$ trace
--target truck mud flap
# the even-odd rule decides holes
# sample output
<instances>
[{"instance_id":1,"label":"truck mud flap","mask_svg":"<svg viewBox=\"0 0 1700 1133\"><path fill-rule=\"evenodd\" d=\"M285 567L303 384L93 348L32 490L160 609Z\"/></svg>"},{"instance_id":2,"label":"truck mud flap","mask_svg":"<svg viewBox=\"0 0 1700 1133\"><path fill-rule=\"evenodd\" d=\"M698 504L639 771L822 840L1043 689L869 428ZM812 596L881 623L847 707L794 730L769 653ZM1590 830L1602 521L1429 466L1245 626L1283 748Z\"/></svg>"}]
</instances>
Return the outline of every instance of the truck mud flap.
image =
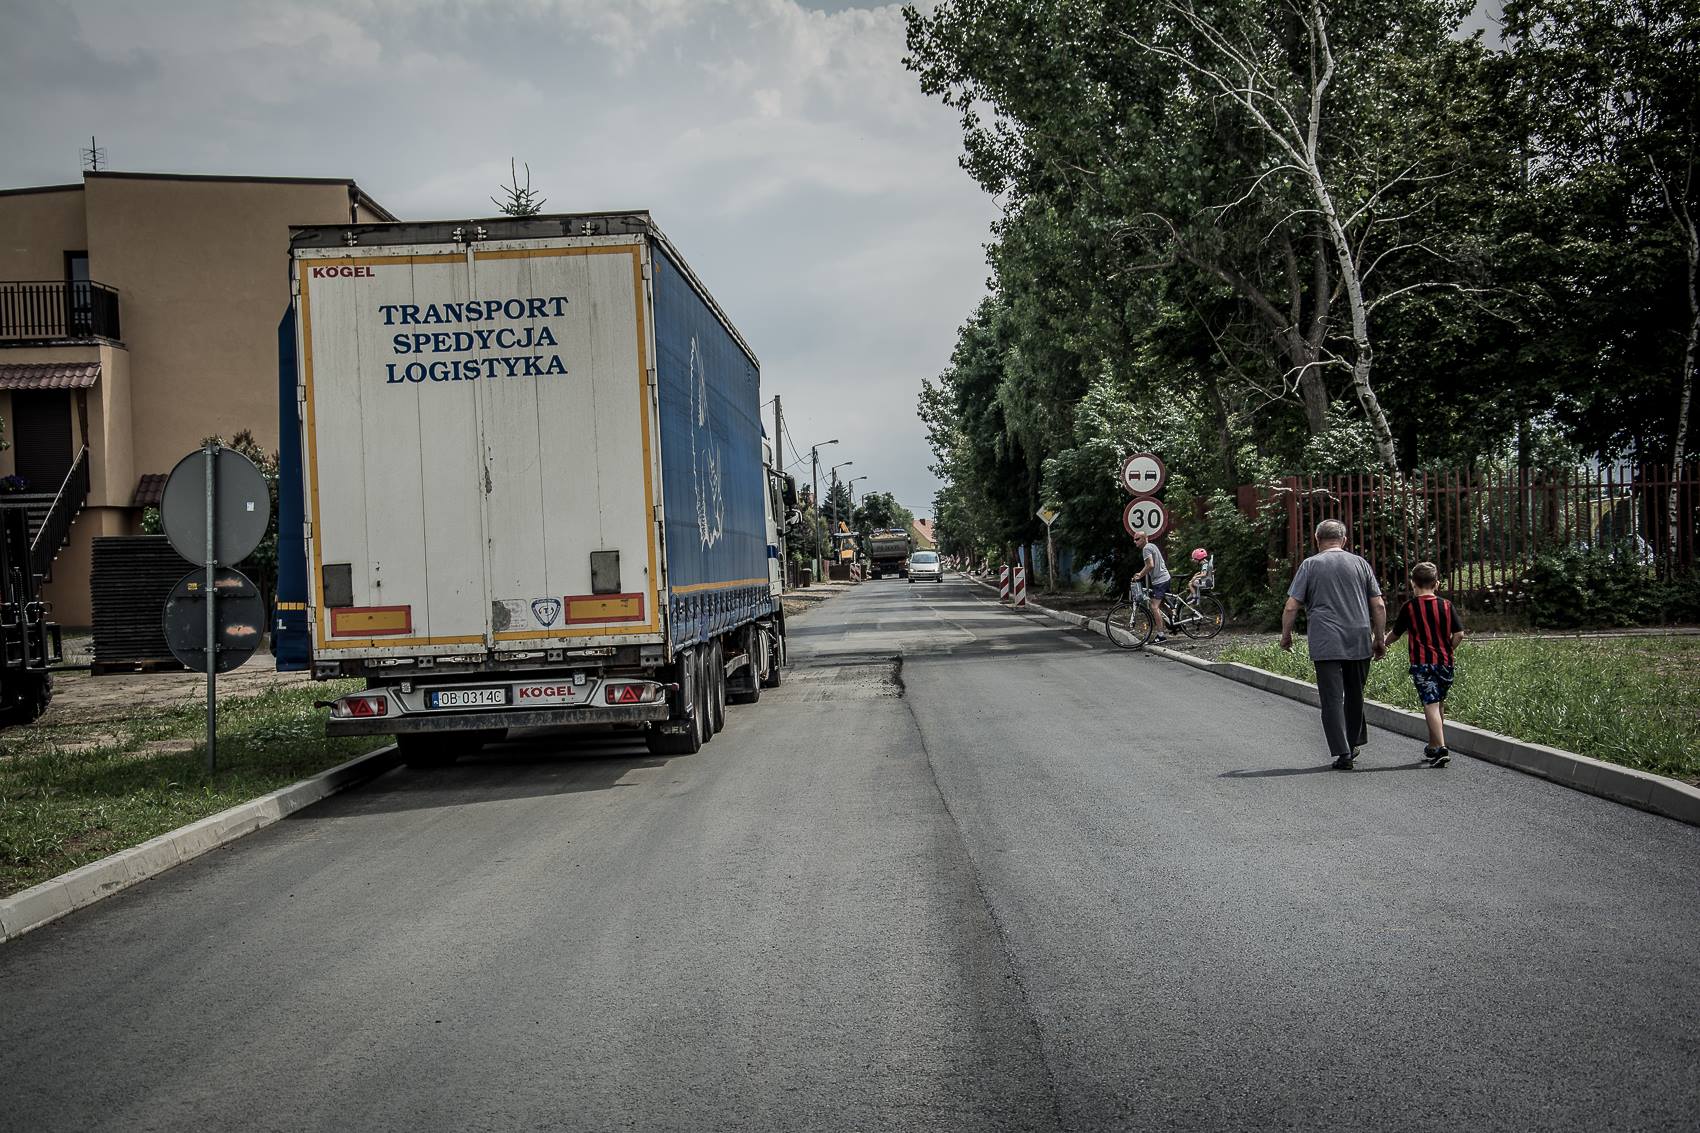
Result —
<instances>
[{"instance_id":1,"label":"truck mud flap","mask_svg":"<svg viewBox=\"0 0 1700 1133\"><path fill-rule=\"evenodd\" d=\"M589 707L554 711L544 710L438 714L418 713L379 717L328 720L326 731L328 736L436 733L531 727L557 728L595 725L640 724L667 719L666 703L610 707Z\"/></svg>"}]
</instances>

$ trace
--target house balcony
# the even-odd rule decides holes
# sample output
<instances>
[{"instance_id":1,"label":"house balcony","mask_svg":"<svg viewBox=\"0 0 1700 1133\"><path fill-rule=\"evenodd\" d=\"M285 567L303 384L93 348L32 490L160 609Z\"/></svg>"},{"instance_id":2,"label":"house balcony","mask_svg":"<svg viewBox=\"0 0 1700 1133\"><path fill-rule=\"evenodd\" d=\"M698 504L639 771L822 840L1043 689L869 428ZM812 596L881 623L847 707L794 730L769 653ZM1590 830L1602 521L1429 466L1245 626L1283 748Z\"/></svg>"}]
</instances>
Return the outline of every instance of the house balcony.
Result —
<instances>
[{"instance_id":1,"label":"house balcony","mask_svg":"<svg viewBox=\"0 0 1700 1133\"><path fill-rule=\"evenodd\" d=\"M0 281L0 347L34 346L49 343L97 340L119 341L121 337L117 289L92 281L62 281Z\"/></svg>"}]
</instances>

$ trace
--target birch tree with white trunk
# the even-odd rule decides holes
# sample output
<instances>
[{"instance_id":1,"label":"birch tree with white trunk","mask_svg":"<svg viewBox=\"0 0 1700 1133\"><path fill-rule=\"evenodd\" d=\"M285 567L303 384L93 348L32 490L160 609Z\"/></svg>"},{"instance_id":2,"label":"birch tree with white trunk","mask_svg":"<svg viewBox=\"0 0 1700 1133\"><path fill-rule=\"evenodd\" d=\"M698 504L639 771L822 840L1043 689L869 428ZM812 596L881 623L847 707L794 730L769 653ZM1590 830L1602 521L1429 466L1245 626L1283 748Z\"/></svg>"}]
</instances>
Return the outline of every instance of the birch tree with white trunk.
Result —
<instances>
[{"instance_id":1,"label":"birch tree with white trunk","mask_svg":"<svg viewBox=\"0 0 1700 1133\"><path fill-rule=\"evenodd\" d=\"M1447 175L1447 170L1427 167L1419 154L1398 155L1401 138L1396 122L1380 124L1379 137L1347 136L1331 119L1346 117L1335 105L1346 95L1339 83L1371 84L1367 67L1344 74L1339 50L1368 52L1369 43L1339 49L1330 33L1331 7L1318 0L1290 3L1281 8L1299 27L1304 51L1295 53L1278 19L1223 21L1190 0L1161 0L1156 35L1123 34L1143 52L1182 68L1201 90L1237 109L1269 141L1271 160L1247 194L1297 188L1331 250L1348 318L1343 335L1350 348L1328 350L1329 360L1349 373L1351 388L1372 429L1380 461L1393 474L1400 472L1392 429L1376 392L1374 313L1378 305L1423 289L1476 290L1438 270L1435 275L1376 294L1372 279L1388 258L1413 253L1433 252L1437 270L1447 266L1446 257L1436 251L1439 241L1401 231L1399 222L1413 220L1409 195L1425 183ZM1380 239L1381 231L1401 232L1391 241Z\"/></svg>"}]
</instances>

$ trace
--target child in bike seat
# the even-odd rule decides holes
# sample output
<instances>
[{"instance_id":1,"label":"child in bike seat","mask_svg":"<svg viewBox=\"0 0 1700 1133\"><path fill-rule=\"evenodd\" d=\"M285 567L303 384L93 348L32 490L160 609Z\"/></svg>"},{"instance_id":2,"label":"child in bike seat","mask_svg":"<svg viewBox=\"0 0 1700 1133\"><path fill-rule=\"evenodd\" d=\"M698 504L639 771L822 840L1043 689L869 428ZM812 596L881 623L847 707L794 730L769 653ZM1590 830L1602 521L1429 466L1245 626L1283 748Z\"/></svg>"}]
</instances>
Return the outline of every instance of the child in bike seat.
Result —
<instances>
[{"instance_id":1,"label":"child in bike seat","mask_svg":"<svg viewBox=\"0 0 1700 1133\"><path fill-rule=\"evenodd\" d=\"M1199 567L1198 572L1188 581L1187 592L1189 601L1196 603L1203 590L1214 588L1214 558L1206 548L1198 547L1191 554L1191 559Z\"/></svg>"}]
</instances>

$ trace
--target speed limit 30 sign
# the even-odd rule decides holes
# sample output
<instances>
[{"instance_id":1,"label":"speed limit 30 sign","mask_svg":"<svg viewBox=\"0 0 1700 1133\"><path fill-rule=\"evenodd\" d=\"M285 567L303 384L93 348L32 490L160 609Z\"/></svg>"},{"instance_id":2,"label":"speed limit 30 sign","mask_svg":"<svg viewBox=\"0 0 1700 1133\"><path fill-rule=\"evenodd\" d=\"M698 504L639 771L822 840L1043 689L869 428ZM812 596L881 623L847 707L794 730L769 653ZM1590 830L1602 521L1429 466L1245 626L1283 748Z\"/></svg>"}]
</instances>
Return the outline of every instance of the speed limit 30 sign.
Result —
<instances>
[{"instance_id":1,"label":"speed limit 30 sign","mask_svg":"<svg viewBox=\"0 0 1700 1133\"><path fill-rule=\"evenodd\" d=\"M1157 499L1143 497L1130 500L1124 508L1123 517L1124 528L1130 536L1141 534L1153 539L1158 538L1169 528L1169 514L1163 503Z\"/></svg>"}]
</instances>

